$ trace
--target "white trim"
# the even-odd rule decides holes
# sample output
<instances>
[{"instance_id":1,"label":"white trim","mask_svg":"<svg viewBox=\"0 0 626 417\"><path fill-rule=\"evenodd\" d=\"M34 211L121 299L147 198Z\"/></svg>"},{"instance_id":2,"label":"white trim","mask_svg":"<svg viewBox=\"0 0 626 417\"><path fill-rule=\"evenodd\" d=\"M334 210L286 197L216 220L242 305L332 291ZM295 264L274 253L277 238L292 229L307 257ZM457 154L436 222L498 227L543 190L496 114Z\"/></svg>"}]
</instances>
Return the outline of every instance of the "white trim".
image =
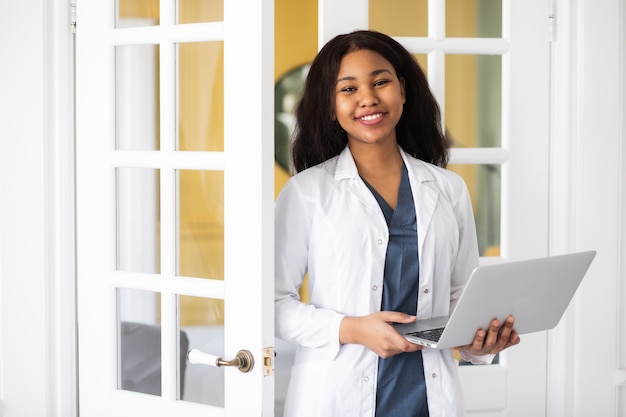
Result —
<instances>
[{"instance_id":1,"label":"white trim","mask_svg":"<svg viewBox=\"0 0 626 417\"><path fill-rule=\"evenodd\" d=\"M393 37L412 53L429 53L436 50L440 50L447 54L472 54L495 55L501 55L507 52L510 48L510 43L507 39L499 38L449 38L439 39L420 37L399 37Z\"/></svg>"},{"instance_id":2,"label":"white trim","mask_svg":"<svg viewBox=\"0 0 626 417\"><path fill-rule=\"evenodd\" d=\"M616 384L618 397L616 415L626 415L626 261L623 256L618 259L618 269L619 273L618 284L618 297L617 304L618 308L617 327L617 349L618 355L617 359ZM621 149L621 181L618 188L622 191L620 203L620 246L618 252L623 254L626 249L626 193L623 189L626 185L626 74L626 54L624 50L626 46L626 29L622 23L620 27L620 45L619 49L621 70L620 87L620 98L621 118L620 123ZM620 22L624 22L626 18L626 5L623 0L620 4Z\"/></svg>"},{"instance_id":3,"label":"white trim","mask_svg":"<svg viewBox=\"0 0 626 417\"><path fill-rule=\"evenodd\" d=\"M550 252L554 254L590 248L596 248L599 254L560 325L549 334L548 353L548 417L599 415L619 415L616 384L621 378L616 366L620 349L618 310L620 281L624 283L624 271L621 262L625 235L623 227L624 215L624 149L620 140L624 135L620 119L623 115L624 93L619 70L624 68L623 35L620 31L620 13L622 1L616 0L602 1L602 8L590 0L557 0L557 41L553 44L552 99L550 222ZM599 322L609 331L603 338L601 350L590 340L594 324Z\"/></svg>"},{"instance_id":4,"label":"white trim","mask_svg":"<svg viewBox=\"0 0 626 417\"><path fill-rule=\"evenodd\" d=\"M551 88L551 155L561 154L563 157L557 159L551 156L550 177L550 203L549 252L554 254L569 251L570 233L573 229L569 209L573 197L569 180L571 168L571 139L576 132L572 127L570 121L574 105L575 93L572 79L576 76L576 67L573 63L575 51L571 44L576 44L575 33L572 27L575 23L575 6L568 1L559 1L557 8L558 19L556 41L552 43ZM572 362L573 330L573 322L572 307L565 314L558 327L548 333L547 406L547 416L572 415L572 403L573 379L568 365Z\"/></svg>"},{"instance_id":5,"label":"white trim","mask_svg":"<svg viewBox=\"0 0 626 417\"><path fill-rule=\"evenodd\" d=\"M318 0L318 49L320 49L330 40L337 35L360 29L367 29L369 26L369 13L368 0ZM342 16L339 18L335 17Z\"/></svg>"},{"instance_id":6,"label":"white trim","mask_svg":"<svg viewBox=\"0 0 626 417\"><path fill-rule=\"evenodd\" d=\"M76 328L74 236L75 202L74 185L73 79L73 37L70 26L67 0L54 0L43 3L44 23L44 149L45 178L44 182L46 283L47 313L46 321L47 357L48 370L47 377L48 406L49 416L67 417L76 415L77 405Z\"/></svg>"}]
</instances>

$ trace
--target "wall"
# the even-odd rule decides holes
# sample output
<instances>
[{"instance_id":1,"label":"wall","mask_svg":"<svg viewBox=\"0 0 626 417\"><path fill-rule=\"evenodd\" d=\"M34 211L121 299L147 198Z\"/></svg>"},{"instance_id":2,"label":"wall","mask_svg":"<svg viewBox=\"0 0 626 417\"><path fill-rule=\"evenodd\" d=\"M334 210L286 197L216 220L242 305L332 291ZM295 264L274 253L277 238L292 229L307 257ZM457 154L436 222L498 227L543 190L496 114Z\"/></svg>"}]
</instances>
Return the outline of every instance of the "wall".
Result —
<instances>
[{"instance_id":1,"label":"wall","mask_svg":"<svg viewBox=\"0 0 626 417\"><path fill-rule=\"evenodd\" d=\"M45 416L47 407L47 340L46 328L47 304L46 278L47 274L46 219L46 149L44 80L47 63L44 59L44 11L43 2L36 0L0 3L0 55L4 57L0 70L0 124L2 131L0 138L0 246L0 396L0 413L8 417L19 416Z\"/></svg>"}]
</instances>

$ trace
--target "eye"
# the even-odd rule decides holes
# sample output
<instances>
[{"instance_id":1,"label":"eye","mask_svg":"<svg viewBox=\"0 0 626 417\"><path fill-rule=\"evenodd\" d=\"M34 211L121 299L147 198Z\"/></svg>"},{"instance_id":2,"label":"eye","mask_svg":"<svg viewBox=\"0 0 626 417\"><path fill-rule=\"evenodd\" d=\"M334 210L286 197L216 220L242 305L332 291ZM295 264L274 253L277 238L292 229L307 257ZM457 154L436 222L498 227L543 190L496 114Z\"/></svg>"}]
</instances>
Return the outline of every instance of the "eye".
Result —
<instances>
[{"instance_id":1,"label":"eye","mask_svg":"<svg viewBox=\"0 0 626 417\"><path fill-rule=\"evenodd\" d=\"M381 86L386 84L389 83L389 80L385 79L383 79L375 81L373 85L376 87L377 86Z\"/></svg>"},{"instance_id":2,"label":"eye","mask_svg":"<svg viewBox=\"0 0 626 417\"><path fill-rule=\"evenodd\" d=\"M354 87L349 86L345 87L342 87L340 90L340 92L350 93L356 91L356 88Z\"/></svg>"}]
</instances>

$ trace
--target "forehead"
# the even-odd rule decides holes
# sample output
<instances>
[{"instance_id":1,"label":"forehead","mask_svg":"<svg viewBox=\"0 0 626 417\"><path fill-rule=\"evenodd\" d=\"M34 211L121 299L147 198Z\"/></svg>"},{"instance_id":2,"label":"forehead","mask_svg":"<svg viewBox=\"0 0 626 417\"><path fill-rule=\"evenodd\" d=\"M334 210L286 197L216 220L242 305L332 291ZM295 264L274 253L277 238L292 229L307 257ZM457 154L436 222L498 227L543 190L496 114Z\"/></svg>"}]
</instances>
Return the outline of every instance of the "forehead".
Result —
<instances>
[{"instance_id":1,"label":"forehead","mask_svg":"<svg viewBox=\"0 0 626 417\"><path fill-rule=\"evenodd\" d=\"M379 53L368 49L359 49L361 50L352 51L348 53L341 59L338 74L338 79L347 76L353 76L365 74L369 74L373 71L382 69L390 71L393 74L395 74L392 64L388 61Z\"/></svg>"}]
</instances>

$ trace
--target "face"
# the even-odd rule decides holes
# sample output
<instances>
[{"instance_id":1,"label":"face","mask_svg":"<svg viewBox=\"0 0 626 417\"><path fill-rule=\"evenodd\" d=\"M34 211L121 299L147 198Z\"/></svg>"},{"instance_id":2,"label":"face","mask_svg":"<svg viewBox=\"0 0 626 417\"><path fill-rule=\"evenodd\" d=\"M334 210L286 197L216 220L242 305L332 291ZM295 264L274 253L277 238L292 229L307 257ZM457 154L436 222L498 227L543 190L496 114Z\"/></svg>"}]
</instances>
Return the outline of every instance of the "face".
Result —
<instances>
[{"instance_id":1,"label":"face","mask_svg":"<svg viewBox=\"0 0 626 417\"><path fill-rule=\"evenodd\" d=\"M341 126L347 133L348 141L351 146L356 146L364 144L381 144L396 143L395 128L402 114L405 97L404 81L398 78L392 65L378 53L364 49L349 53L343 57L340 66L335 91L335 102L334 115Z\"/></svg>"}]
</instances>

